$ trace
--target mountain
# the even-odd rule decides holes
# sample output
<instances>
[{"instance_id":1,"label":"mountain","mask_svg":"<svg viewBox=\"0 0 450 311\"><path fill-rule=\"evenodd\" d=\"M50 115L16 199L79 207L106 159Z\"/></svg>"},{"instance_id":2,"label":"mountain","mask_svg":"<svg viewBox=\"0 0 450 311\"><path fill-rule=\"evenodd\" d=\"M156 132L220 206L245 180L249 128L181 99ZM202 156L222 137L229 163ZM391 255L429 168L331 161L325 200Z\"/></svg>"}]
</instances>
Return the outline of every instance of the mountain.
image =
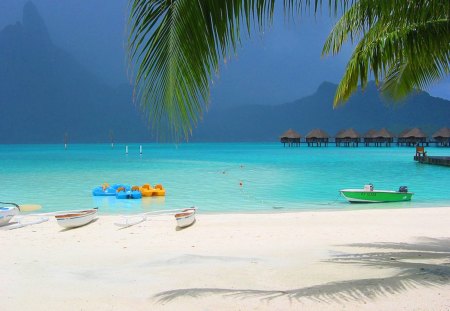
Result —
<instances>
[{"instance_id":1,"label":"mountain","mask_svg":"<svg viewBox=\"0 0 450 311\"><path fill-rule=\"evenodd\" d=\"M77 62L69 53L57 47L52 41L46 26L32 2L27 2L23 11L23 20L0 31L0 137L0 143L62 143L67 132L70 142L108 142L111 130L116 142L145 142L156 140L151 135L144 117L132 101L132 87L127 85L116 88L110 87ZM432 97L424 92L418 92L400 103L395 104L381 97L373 82L363 91L356 92L343 107L332 109L333 98L337 86L325 81L313 95L289 103L271 106L252 104L229 108L213 105L194 132L191 141L276 141L281 133L291 127L305 136L313 128L322 128L332 136L340 129L352 127L363 133L369 129L386 127L397 133L405 128L420 126L429 134L438 128L450 125L450 101Z\"/></svg>"},{"instance_id":2,"label":"mountain","mask_svg":"<svg viewBox=\"0 0 450 311\"><path fill-rule=\"evenodd\" d=\"M149 135L138 111L131 101L132 95L132 87L112 88L103 83L75 60L71 55L53 44L46 27L36 8L31 2L27 2L23 10L23 21L6 27L0 33L0 107L3 112L0 116L0 143L20 143L63 142L64 134L68 133L70 142L93 142L108 141L111 129L116 140L149 140Z\"/></svg>"},{"instance_id":3,"label":"mountain","mask_svg":"<svg viewBox=\"0 0 450 311\"><path fill-rule=\"evenodd\" d=\"M372 128L379 129L385 126L396 134L405 128L420 127L430 135L439 128L450 125L450 101L433 97L425 92L416 92L401 102L393 102L381 96L374 82L370 82L364 91L359 90L344 105L334 109L332 105L337 85L325 81L319 87L315 93L310 96L292 102L274 106L258 105L247 105L231 108L213 107L207 117L194 133L194 141L276 141L279 135L288 129L293 128L304 136L311 130L315 128L325 129L330 136L334 136L339 130L352 127L362 134Z\"/></svg>"}]
</instances>

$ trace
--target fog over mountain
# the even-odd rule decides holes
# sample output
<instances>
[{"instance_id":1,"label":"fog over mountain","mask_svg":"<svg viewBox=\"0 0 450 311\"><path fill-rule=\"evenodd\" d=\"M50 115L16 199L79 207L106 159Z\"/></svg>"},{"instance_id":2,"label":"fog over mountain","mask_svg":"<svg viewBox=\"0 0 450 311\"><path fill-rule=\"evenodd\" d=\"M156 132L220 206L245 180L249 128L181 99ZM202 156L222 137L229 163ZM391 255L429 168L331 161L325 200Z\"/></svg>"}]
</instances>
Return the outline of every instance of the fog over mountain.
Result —
<instances>
[{"instance_id":1,"label":"fog over mountain","mask_svg":"<svg viewBox=\"0 0 450 311\"><path fill-rule=\"evenodd\" d=\"M381 96L374 82L370 82L364 92L359 91L354 94L346 104L333 110L332 104L337 85L329 82L323 82L314 94L289 103L274 106L260 105L244 105L237 107L215 107L194 134L194 139L208 141L273 141L287 129L292 128L304 136L313 129L318 128L324 129L332 138L339 130L352 127L362 135L371 128L380 129L385 126L396 134L407 128L420 127L429 135L439 128L450 125L450 101L434 97L425 92L420 92L399 103L395 103Z\"/></svg>"},{"instance_id":2,"label":"fog over mountain","mask_svg":"<svg viewBox=\"0 0 450 311\"><path fill-rule=\"evenodd\" d=\"M28 1L23 9L23 20L7 26L0 31L0 132L0 143L61 143L68 132L70 142L108 142L112 131L115 141L141 142L154 141L145 121L145 117L133 103L131 86L125 84L117 87L113 87L80 63L70 52L59 47L53 42L45 23L34 4ZM420 126L430 132L441 126L449 126L450 102L431 96L424 92L412 96L402 103L395 106L380 97L375 85L371 84L364 93L355 94L345 106L333 110L332 101L336 84L324 83L313 94L298 100L283 104L281 100L273 101L270 106L251 99L241 104L229 105L212 104L190 141L273 141L290 126L303 134L316 127L323 128L332 135L341 128L352 127L360 131L375 128L387 127L394 131L399 131L405 127Z\"/></svg>"},{"instance_id":3,"label":"fog over mountain","mask_svg":"<svg viewBox=\"0 0 450 311\"><path fill-rule=\"evenodd\" d=\"M242 45L238 47L235 54L222 65L219 75L213 77L214 85L211 91L211 105L216 106L225 106L240 105L249 103L271 105L291 101L313 93L323 80L338 83L341 78L347 62L352 52L352 45L346 45L338 55L322 57L321 53L324 42L337 19L334 15L329 14L326 0L322 9L316 16L312 11L302 12L301 16L294 21L287 21L283 12L283 1L276 1L273 24L262 33L254 32L250 38L244 33L242 37ZM129 12L129 0L91 0L87 1L73 0L56 1L52 0L32 0L45 21L54 44L68 52L85 67L109 85L116 86L122 83L129 83L131 76L127 74L126 48L127 32L127 20ZM28 0L0 0L0 29L21 19L23 6ZM426 90L434 96L450 99L450 76Z\"/></svg>"},{"instance_id":4,"label":"fog over mountain","mask_svg":"<svg viewBox=\"0 0 450 311\"><path fill-rule=\"evenodd\" d=\"M127 86L112 88L101 81L88 70L79 64L70 54L54 45L51 40L44 22L32 3L28 2L23 9L23 21L6 27L0 33L0 106L3 112L0 117L0 143L40 142L60 142L66 131L72 141L107 141L111 129L117 140L126 140L139 133L139 139L148 139L149 135L132 102L132 90Z\"/></svg>"}]
</instances>

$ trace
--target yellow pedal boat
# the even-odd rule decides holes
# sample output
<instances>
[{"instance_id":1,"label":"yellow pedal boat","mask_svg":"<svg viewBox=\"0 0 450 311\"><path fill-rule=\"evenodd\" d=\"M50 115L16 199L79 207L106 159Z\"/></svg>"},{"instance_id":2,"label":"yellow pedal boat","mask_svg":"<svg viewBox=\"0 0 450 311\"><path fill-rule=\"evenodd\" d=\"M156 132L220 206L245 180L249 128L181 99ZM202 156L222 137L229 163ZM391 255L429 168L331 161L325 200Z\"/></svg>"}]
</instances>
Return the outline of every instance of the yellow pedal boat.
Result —
<instances>
[{"instance_id":1,"label":"yellow pedal boat","mask_svg":"<svg viewBox=\"0 0 450 311\"><path fill-rule=\"evenodd\" d=\"M156 196L165 196L165 193L166 191L161 184L159 184L155 185L155 186L153 195Z\"/></svg>"},{"instance_id":2,"label":"yellow pedal boat","mask_svg":"<svg viewBox=\"0 0 450 311\"><path fill-rule=\"evenodd\" d=\"M143 194L141 195L147 197L152 196L165 196L165 190L161 184L157 184L154 188L149 184L144 184L143 186L139 188L139 191Z\"/></svg>"},{"instance_id":3,"label":"yellow pedal boat","mask_svg":"<svg viewBox=\"0 0 450 311\"><path fill-rule=\"evenodd\" d=\"M139 188L139 190L142 194L142 196L147 197L152 196L155 190L150 184L144 184L143 186Z\"/></svg>"}]
</instances>

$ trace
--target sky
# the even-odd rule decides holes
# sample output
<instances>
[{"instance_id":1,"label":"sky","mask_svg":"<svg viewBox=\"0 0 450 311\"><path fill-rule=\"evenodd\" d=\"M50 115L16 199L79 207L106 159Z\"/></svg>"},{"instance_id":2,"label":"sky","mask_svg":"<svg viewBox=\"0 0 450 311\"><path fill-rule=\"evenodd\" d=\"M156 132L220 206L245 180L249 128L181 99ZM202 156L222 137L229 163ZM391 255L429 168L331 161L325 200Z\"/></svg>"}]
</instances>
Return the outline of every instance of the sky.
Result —
<instances>
[{"instance_id":1,"label":"sky","mask_svg":"<svg viewBox=\"0 0 450 311\"><path fill-rule=\"evenodd\" d=\"M304 13L300 20L294 23L286 23L281 7L277 7L273 24L264 34L253 34L250 39L245 35L241 46L237 51L235 56L222 65L219 75L213 78L214 83L211 92L211 108L216 105L230 106L234 105L251 104L274 105L292 101L313 93L323 81L338 83L344 71L346 63L352 53L352 46L347 44L339 55L322 57L321 52L324 41L336 21L326 13L316 16ZM104 81L114 86L129 82L132 77L127 73L126 44L126 23L128 15L128 0L32 0L45 22L54 44L62 48L71 54L81 63ZM22 19L22 9L27 0L0 0L0 28L13 24ZM427 90L434 96L450 99L450 76Z\"/></svg>"}]
</instances>

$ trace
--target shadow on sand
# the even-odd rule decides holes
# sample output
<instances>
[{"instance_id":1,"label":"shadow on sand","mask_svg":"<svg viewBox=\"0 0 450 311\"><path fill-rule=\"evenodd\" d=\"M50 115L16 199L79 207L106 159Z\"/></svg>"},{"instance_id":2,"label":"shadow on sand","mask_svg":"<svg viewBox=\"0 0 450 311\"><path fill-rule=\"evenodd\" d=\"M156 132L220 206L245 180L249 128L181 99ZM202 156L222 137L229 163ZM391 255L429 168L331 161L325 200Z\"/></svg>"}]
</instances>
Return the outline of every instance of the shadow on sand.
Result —
<instances>
[{"instance_id":1,"label":"shadow on sand","mask_svg":"<svg viewBox=\"0 0 450 311\"><path fill-rule=\"evenodd\" d=\"M190 226L182 227L176 226L175 230L178 231L186 230L187 229L193 226L197 221L196 219L195 219L192 224L188 225Z\"/></svg>"},{"instance_id":2,"label":"shadow on sand","mask_svg":"<svg viewBox=\"0 0 450 311\"><path fill-rule=\"evenodd\" d=\"M422 238L415 244L403 243L374 243L342 245L348 247L361 247L372 249L374 252L358 253L353 253L335 256L326 261L327 262L358 266L368 266L382 269L389 268L397 270L397 274L389 277L352 280L326 283L310 287L282 290L233 289L221 288L188 288L161 292L153 296L160 303L170 302L180 297L189 297L196 298L209 295L221 295L225 297L240 299L260 297L260 299L269 301L274 299L283 297L292 300L310 299L315 301L328 302L335 301L340 302L372 299L402 292L422 286L433 287L450 284L450 238L440 239Z\"/></svg>"},{"instance_id":3,"label":"shadow on sand","mask_svg":"<svg viewBox=\"0 0 450 311\"><path fill-rule=\"evenodd\" d=\"M85 227L97 221L98 221L99 218L97 217L93 219L89 222L81 226L69 228L65 228L60 230L59 232L64 232L71 231L81 228Z\"/></svg>"}]
</instances>

